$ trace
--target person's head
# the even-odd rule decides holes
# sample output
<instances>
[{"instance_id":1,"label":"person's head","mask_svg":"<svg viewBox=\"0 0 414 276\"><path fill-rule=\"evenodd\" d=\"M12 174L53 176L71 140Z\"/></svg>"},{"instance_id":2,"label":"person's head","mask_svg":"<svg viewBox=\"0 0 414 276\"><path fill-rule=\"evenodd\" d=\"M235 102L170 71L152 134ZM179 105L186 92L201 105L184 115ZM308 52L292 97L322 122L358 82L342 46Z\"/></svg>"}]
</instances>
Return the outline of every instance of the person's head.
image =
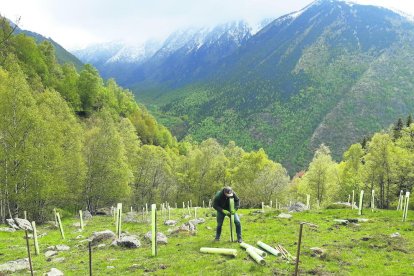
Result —
<instances>
[{"instance_id":1,"label":"person's head","mask_svg":"<svg viewBox=\"0 0 414 276\"><path fill-rule=\"evenodd\" d=\"M231 187L227 186L223 188L223 193L224 191L225 196L230 197L234 196L233 195L233 191Z\"/></svg>"}]
</instances>

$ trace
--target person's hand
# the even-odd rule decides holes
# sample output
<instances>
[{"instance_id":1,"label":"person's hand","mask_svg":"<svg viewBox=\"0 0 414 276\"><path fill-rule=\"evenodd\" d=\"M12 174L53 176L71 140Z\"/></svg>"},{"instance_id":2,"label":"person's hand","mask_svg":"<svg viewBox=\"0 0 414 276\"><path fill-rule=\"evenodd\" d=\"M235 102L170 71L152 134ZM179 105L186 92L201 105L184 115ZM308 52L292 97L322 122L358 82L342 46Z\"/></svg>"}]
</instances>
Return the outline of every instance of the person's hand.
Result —
<instances>
[{"instance_id":1,"label":"person's hand","mask_svg":"<svg viewBox=\"0 0 414 276\"><path fill-rule=\"evenodd\" d=\"M232 210L231 213L231 215L234 215L236 212L236 210Z\"/></svg>"},{"instance_id":2,"label":"person's hand","mask_svg":"<svg viewBox=\"0 0 414 276\"><path fill-rule=\"evenodd\" d=\"M222 211L224 215L225 214L227 216L231 215L229 214L231 213L227 210L223 209Z\"/></svg>"}]
</instances>

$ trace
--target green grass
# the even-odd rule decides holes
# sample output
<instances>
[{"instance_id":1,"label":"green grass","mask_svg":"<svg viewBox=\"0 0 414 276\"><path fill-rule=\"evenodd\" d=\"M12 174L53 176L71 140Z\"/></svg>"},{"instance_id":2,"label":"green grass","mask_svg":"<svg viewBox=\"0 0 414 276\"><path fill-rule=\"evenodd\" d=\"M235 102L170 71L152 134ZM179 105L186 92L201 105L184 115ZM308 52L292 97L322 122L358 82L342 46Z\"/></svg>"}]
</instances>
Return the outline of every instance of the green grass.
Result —
<instances>
[{"instance_id":1,"label":"green grass","mask_svg":"<svg viewBox=\"0 0 414 276\"><path fill-rule=\"evenodd\" d=\"M305 225L303 234L300 269L301 274L328 275L414 275L414 228L413 219L414 213L410 210L408 222L401 223L401 212L381 210L373 213L368 209L362 217L371 219L358 225L351 224L347 226L337 225L332 220L338 218L358 218L357 210L325 210L294 213L292 219L277 219L278 211L269 211L264 214L253 214L251 210L240 210L244 241L252 245L260 240L270 245L282 244L292 255L296 255L299 222L304 221L316 224L320 227L314 231ZM229 223L225 221L221 241L217 243L213 242L216 222L214 217L208 216L205 224L200 224L196 235L192 236L181 233L169 236L168 245L159 246L157 258L151 257L151 245L144 240L143 235L151 229L150 224L142 223L123 223L123 231L139 235L142 245L139 249L124 249L116 247L93 248L93 267L94 275L251 275L269 275L273 274L290 275L294 272L294 264L287 262L279 257L267 256L265 266L257 265L238 244L229 242ZM80 234L87 238L95 231L109 229L115 231L114 223L111 217L95 217L87 223L84 232L79 233L73 225L77 219L64 219L66 240L62 241L58 229L45 225L38 227L38 232L43 233L47 231L47 235L39 239L41 255L32 257L34 269L40 276L54 266L68 275L88 275L88 257L87 242L81 243L76 237ZM24 232L19 231L14 233L0 233L0 263L26 257ZM44 253L47 246L65 244L71 247L71 251L58 253L58 257L66 257L62 264L47 262ZM218 255L203 254L199 252L200 247L215 247L234 248L238 250L237 258ZM320 247L326 250L326 256L322 258L312 256L310 247ZM168 227L159 223L159 231L167 234ZM173 212L172 219L178 218L183 210L179 209ZM212 212L206 209L197 212L200 217ZM397 232L401 234L401 238L390 238L390 234ZM181 219L178 226L188 220ZM109 270L107 266L115 266ZM28 273L23 271L21 275Z\"/></svg>"}]
</instances>

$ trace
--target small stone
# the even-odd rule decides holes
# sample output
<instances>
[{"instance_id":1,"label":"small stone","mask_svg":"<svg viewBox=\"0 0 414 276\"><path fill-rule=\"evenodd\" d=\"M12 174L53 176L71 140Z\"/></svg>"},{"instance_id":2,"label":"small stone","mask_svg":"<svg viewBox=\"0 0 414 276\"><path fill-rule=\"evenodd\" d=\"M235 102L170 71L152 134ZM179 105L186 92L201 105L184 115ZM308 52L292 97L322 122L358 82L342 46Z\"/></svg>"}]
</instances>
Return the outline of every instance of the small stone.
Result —
<instances>
[{"instance_id":1,"label":"small stone","mask_svg":"<svg viewBox=\"0 0 414 276\"><path fill-rule=\"evenodd\" d=\"M177 221L175 220L166 220L164 223L164 225L171 226L173 226L177 224Z\"/></svg>"},{"instance_id":2,"label":"small stone","mask_svg":"<svg viewBox=\"0 0 414 276\"><path fill-rule=\"evenodd\" d=\"M141 245L140 241L134 236L125 236L115 242L119 246L129 248L139 248ZM159 243L158 240L157 243ZM156 233L159 234L161 233Z\"/></svg>"},{"instance_id":3,"label":"small stone","mask_svg":"<svg viewBox=\"0 0 414 276\"><path fill-rule=\"evenodd\" d=\"M196 225L201 224L205 222L205 219L203 218L199 218L195 219L188 221L194 225Z\"/></svg>"},{"instance_id":4,"label":"small stone","mask_svg":"<svg viewBox=\"0 0 414 276\"><path fill-rule=\"evenodd\" d=\"M0 232L15 232L16 230L17 229L11 228L0 228Z\"/></svg>"},{"instance_id":5,"label":"small stone","mask_svg":"<svg viewBox=\"0 0 414 276\"><path fill-rule=\"evenodd\" d=\"M288 211L291 212L301 212L307 210L308 210L306 205L300 202L297 202L295 203L288 208Z\"/></svg>"},{"instance_id":6,"label":"small stone","mask_svg":"<svg viewBox=\"0 0 414 276\"><path fill-rule=\"evenodd\" d=\"M348 225L349 221L348 220L340 219L334 219L334 221L338 224L344 225Z\"/></svg>"},{"instance_id":7,"label":"small stone","mask_svg":"<svg viewBox=\"0 0 414 276\"><path fill-rule=\"evenodd\" d=\"M107 269L115 269L115 267L113 266L107 266Z\"/></svg>"},{"instance_id":8,"label":"small stone","mask_svg":"<svg viewBox=\"0 0 414 276\"><path fill-rule=\"evenodd\" d=\"M74 239L81 239L85 237L81 235L79 235Z\"/></svg>"},{"instance_id":9,"label":"small stone","mask_svg":"<svg viewBox=\"0 0 414 276\"><path fill-rule=\"evenodd\" d=\"M167 244L168 242L168 238L164 235L166 234L160 233L162 232L157 232L157 244ZM150 231L145 234L144 238L146 238L146 239L151 241L152 237L152 232Z\"/></svg>"},{"instance_id":10,"label":"small stone","mask_svg":"<svg viewBox=\"0 0 414 276\"><path fill-rule=\"evenodd\" d=\"M212 227L208 226L205 228L208 230L212 230Z\"/></svg>"},{"instance_id":11,"label":"small stone","mask_svg":"<svg viewBox=\"0 0 414 276\"><path fill-rule=\"evenodd\" d=\"M104 230L106 231L94 232L93 234L91 238L90 238L92 242L92 245L95 245L99 243L104 240L111 240L111 241L115 239L116 237L116 236L113 232L109 230Z\"/></svg>"},{"instance_id":12,"label":"small stone","mask_svg":"<svg viewBox=\"0 0 414 276\"><path fill-rule=\"evenodd\" d=\"M309 249L312 251L314 257L315 256L322 258L326 256L326 253L324 249L317 247L313 247Z\"/></svg>"},{"instance_id":13,"label":"small stone","mask_svg":"<svg viewBox=\"0 0 414 276\"><path fill-rule=\"evenodd\" d=\"M61 263L65 261L65 258L64 257L60 257L58 258L53 258L52 257L51 262L56 263Z\"/></svg>"},{"instance_id":14,"label":"small stone","mask_svg":"<svg viewBox=\"0 0 414 276\"><path fill-rule=\"evenodd\" d=\"M99 248L107 247L106 246L106 244L100 244L96 247Z\"/></svg>"},{"instance_id":15,"label":"small stone","mask_svg":"<svg viewBox=\"0 0 414 276\"><path fill-rule=\"evenodd\" d=\"M22 270L28 270L29 268L29 263L28 258L24 258L26 259L19 259L14 261L10 261L6 263L0 265L0 272L5 272L6 273L10 272L14 272ZM1 274L3 273L0 273Z\"/></svg>"},{"instance_id":16,"label":"small stone","mask_svg":"<svg viewBox=\"0 0 414 276\"><path fill-rule=\"evenodd\" d=\"M48 258L49 258L58 254L58 253L57 251L49 250L47 252L46 250L45 257Z\"/></svg>"},{"instance_id":17,"label":"small stone","mask_svg":"<svg viewBox=\"0 0 414 276\"><path fill-rule=\"evenodd\" d=\"M278 218L284 218L289 219L293 217L291 216L293 215L289 214L282 213L278 215Z\"/></svg>"},{"instance_id":18,"label":"small stone","mask_svg":"<svg viewBox=\"0 0 414 276\"><path fill-rule=\"evenodd\" d=\"M93 218L92 214L87 210L83 211L82 212L82 216L84 220L88 220Z\"/></svg>"},{"instance_id":19,"label":"small stone","mask_svg":"<svg viewBox=\"0 0 414 276\"><path fill-rule=\"evenodd\" d=\"M69 251L70 249L70 247L65 245L56 245L55 248L57 251Z\"/></svg>"},{"instance_id":20,"label":"small stone","mask_svg":"<svg viewBox=\"0 0 414 276\"><path fill-rule=\"evenodd\" d=\"M367 241L371 238L369 237L362 237L361 240L363 241Z\"/></svg>"},{"instance_id":21,"label":"small stone","mask_svg":"<svg viewBox=\"0 0 414 276\"><path fill-rule=\"evenodd\" d=\"M14 218L14 220L19 228L24 230L33 231L32 225L31 224L28 220L19 218Z\"/></svg>"},{"instance_id":22,"label":"small stone","mask_svg":"<svg viewBox=\"0 0 414 276\"><path fill-rule=\"evenodd\" d=\"M362 218L358 218L358 222L361 222L359 223L363 222L367 222L370 220L368 219Z\"/></svg>"},{"instance_id":23,"label":"small stone","mask_svg":"<svg viewBox=\"0 0 414 276\"><path fill-rule=\"evenodd\" d=\"M401 234L397 232L392 234L389 236L392 238L397 238L401 237Z\"/></svg>"},{"instance_id":24,"label":"small stone","mask_svg":"<svg viewBox=\"0 0 414 276\"><path fill-rule=\"evenodd\" d=\"M45 275L50 276L63 276L64 274L63 272L55 268L51 268L51 270Z\"/></svg>"}]
</instances>

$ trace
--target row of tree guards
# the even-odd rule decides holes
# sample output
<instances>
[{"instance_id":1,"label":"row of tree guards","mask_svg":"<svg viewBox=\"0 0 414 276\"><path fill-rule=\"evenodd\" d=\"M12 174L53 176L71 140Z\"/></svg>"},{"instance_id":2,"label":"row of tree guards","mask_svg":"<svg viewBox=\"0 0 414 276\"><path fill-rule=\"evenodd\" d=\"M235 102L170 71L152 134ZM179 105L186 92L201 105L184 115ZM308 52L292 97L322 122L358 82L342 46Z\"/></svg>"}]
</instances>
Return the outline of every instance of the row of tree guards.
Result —
<instances>
[{"instance_id":1,"label":"row of tree guards","mask_svg":"<svg viewBox=\"0 0 414 276\"><path fill-rule=\"evenodd\" d=\"M265 264L264 257L269 253L276 256L283 255L287 258L293 258L280 244L277 249L260 241L256 244L264 250L260 249L245 243L239 245L247 250L246 251L258 264ZM151 240L152 256L157 256L157 204L151 204ZM406 191L405 196L401 189L397 209L403 212L403 221L406 221L408 212L410 192ZM122 203L118 203L116 208L111 207L115 222L116 234L119 239L121 235L122 217ZM237 256L237 250L233 249L219 248L207 248L203 247L199 251L205 253L221 254ZM65 239L64 231L59 212L53 209L55 224L59 229L61 234L62 239ZM31 222L36 256L40 254L35 220ZM168 211L168 219L170 219L171 210L169 202L160 204L161 212L165 220ZM297 269L299 258L303 224L304 225L309 223L301 223L300 226L298 249L296 260L296 269L295 275L297 275ZM183 212L187 211L190 216L192 208L194 210L194 217L197 218L197 207L192 207L192 202L188 200L187 209L183 201ZM364 192L361 189L359 199L358 214L362 216ZM234 215L230 215L230 225L231 241L234 241L233 229ZM355 193L353 190L352 199L350 194L348 198L348 203L351 203L352 210L356 204L355 199ZM375 210L375 191L371 190L371 210ZM84 227L82 210L79 210L80 228L82 231ZM90 275L92 275L92 266L91 245L89 244ZM26 237L30 266L32 272L32 269L29 244L26 230ZM306 206L310 210L310 195L307 195ZM142 211L144 219L144 214L148 214L148 203ZM232 212L234 209L234 200L230 199L230 208ZM262 201L262 211L265 212L265 205ZM27 212L24 210L24 216L27 220ZM276 199L276 209L280 208ZM211 208L211 199L209 202L209 208ZM272 208L272 201L270 201L270 207ZM203 208L205 208L204 200L203 202Z\"/></svg>"}]
</instances>

